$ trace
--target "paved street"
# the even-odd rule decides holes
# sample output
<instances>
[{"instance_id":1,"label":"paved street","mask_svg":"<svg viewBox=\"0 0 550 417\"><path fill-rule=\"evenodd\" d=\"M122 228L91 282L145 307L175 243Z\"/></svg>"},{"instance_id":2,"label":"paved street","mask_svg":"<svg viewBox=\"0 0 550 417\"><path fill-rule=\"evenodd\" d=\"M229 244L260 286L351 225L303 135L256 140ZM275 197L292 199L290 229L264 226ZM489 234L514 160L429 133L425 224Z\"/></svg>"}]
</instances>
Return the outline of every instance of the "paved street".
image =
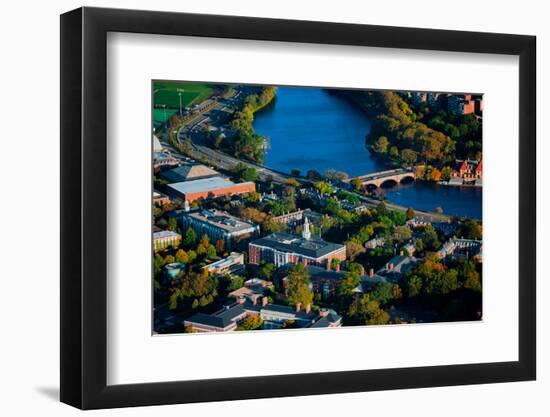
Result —
<instances>
[{"instance_id":1,"label":"paved street","mask_svg":"<svg viewBox=\"0 0 550 417\"><path fill-rule=\"evenodd\" d=\"M256 169L259 173L261 179L264 180L268 177L271 176L274 182L282 183L286 183L291 176L287 176L264 167L250 162L241 160L205 146L193 144L193 157L197 158L200 157L205 157L213 161L216 166L222 169L229 170L240 162Z\"/></svg>"}]
</instances>

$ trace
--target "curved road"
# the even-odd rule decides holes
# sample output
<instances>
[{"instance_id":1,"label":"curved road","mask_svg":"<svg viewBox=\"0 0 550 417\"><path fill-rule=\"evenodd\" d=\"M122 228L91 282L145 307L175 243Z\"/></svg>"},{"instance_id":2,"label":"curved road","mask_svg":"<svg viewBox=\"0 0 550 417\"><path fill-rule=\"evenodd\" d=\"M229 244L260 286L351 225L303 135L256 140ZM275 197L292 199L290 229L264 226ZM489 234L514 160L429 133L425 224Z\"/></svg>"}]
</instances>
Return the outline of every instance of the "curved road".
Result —
<instances>
[{"instance_id":1,"label":"curved road","mask_svg":"<svg viewBox=\"0 0 550 417\"><path fill-rule=\"evenodd\" d=\"M229 171L239 163L255 168L258 172L261 180L265 181L270 176L274 182L285 184L291 178L303 183L304 179L280 172L252 162L239 159L204 145L198 143L192 137L192 151L190 157L194 159L211 161L211 165L225 171ZM195 114L194 121L202 118L206 120L211 111L226 109L237 102L244 99L245 94L238 99L236 98L225 99L221 101L217 101L215 105ZM415 210L420 220L433 222L434 221L446 222L450 220L450 216L442 214L438 214L430 212L424 212ZM184 137L191 133L191 129L195 127L196 123L191 123L180 127L177 133L177 140L181 143ZM381 201L373 199L352 191L366 206L372 208L378 205ZM388 202L384 202L389 209L405 212L409 208ZM172 146L168 145L172 152L179 153ZM194 135L196 139L200 140L200 135Z\"/></svg>"},{"instance_id":2,"label":"curved road","mask_svg":"<svg viewBox=\"0 0 550 417\"><path fill-rule=\"evenodd\" d=\"M265 167L243 160L231 156L203 145L198 145L193 142L192 149L193 147L192 157L198 159L203 159L205 158L211 161L213 165L218 167L227 171L231 171L231 169L239 163L241 163L254 168L258 171L261 179L265 181L270 176L272 177L274 182L282 183L286 183L292 176L277 172Z\"/></svg>"}]
</instances>

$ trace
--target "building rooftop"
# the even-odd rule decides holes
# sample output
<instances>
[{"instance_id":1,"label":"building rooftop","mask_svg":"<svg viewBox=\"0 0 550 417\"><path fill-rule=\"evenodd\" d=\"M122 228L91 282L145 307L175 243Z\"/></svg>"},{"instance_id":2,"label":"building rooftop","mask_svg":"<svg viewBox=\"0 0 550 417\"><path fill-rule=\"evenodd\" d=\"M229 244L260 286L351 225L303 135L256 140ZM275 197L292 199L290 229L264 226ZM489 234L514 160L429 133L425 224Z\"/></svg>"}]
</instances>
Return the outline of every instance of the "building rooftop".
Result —
<instances>
[{"instance_id":1,"label":"building rooftop","mask_svg":"<svg viewBox=\"0 0 550 417\"><path fill-rule=\"evenodd\" d=\"M168 270L180 270L185 268L185 264L183 263L178 262L174 262L166 265L165 264L165 269Z\"/></svg>"},{"instance_id":2,"label":"building rooftop","mask_svg":"<svg viewBox=\"0 0 550 417\"><path fill-rule=\"evenodd\" d=\"M193 323L222 328L224 328L233 323L229 320L224 320L224 318L202 313L198 313L188 318L190 319L184 320Z\"/></svg>"},{"instance_id":3,"label":"building rooftop","mask_svg":"<svg viewBox=\"0 0 550 417\"><path fill-rule=\"evenodd\" d=\"M475 160L468 159L464 160L456 160L455 163L455 169L458 170L463 169L465 170L469 168L482 170L482 161L480 160Z\"/></svg>"},{"instance_id":4,"label":"building rooftop","mask_svg":"<svg viewBox=\"0 0 550 417\"><path fill-rule=\"evenodd\" d=\"M218 177L213 177L209 178L195 180L179 182L168 184L168 187L182 194L190 194L202 192L206 192L228 188L235 186L236 184L231 181L224 178ZM244 183L239 183L239 185L254 185L254 182L246 182Z\"/></svg>"},{"instance_id":5,"label":"building rooftop","mask_svg":"<svg viewBox=\"0 0 550 417\"><path fill-rule=\"evenodd\" d=\"M213 177L221 175L216 171L211 169L204 165L200 164L195 164L193 165L183 165L178 167L161 173L161 177L162 177L168 181L174 183L201 179Z\"/></svg>"},{"instance_id":6,"label":"building rooftop","mask_svg":"<svg viewBox=\"0 0 550 417\"><path fill-rule=\"evenodd\" d=\"M223 229L229 232L234 232L251 228L255 228L258 226L253 223L243 220L233 216L225 212L217 210L197 210L199 211L185 212L182 215L201 222L207 223L215 227Z\"/></svg>"},{"instance_id":7,"label":"building rooftop","mask_svg":"<svg viewBox=\"0 0 550 417\"><path fill-rule=\"evenodd\" d=\"M244 296L251 296L257 293L252 289L244 286L233 291L228 294L229 297L238 298Z\"/></svg>"},{"instance_id":8,"label":"building rooftop","mask_svg":"<svg viewBox=\"0 0 550 417\"><path fill-rule=\"evenodd\" d=\"M399 274L395 274L383 275L376 274L371 277L367 275L361 278L360 284L356 287L355 292L363 293L367 292L373 288L378 284L387 282L394 284L398 282L399 278Z\"/></svg>"},{"instance_id":9,"label":"building rooftop","mask_svg":"<svg viewBox=\"0 0 550 417\"><path fill-rule=\"evenodd\" d=\"M273 286L273 282L258 278L252 278L244 282L245 287L262 287L266 288L271 287Z\"/></svg>"},{"instance_id":10,"label":"building rooftop","mask_svg":"<svg viewBox=\"0 0 550 417\"><path fill-rule=\"evenodd\" d=\"M271 312L282 313L291 316L295 319L305 321L305 327L311 327L315 328L328 327L332 324L338 323L342 318L333 310L328 310L324 316L317 312L313 311L307 312L303 309L297 312L295 307L275 304L268 304L264 306L259 303L254 303L247 299L245 300L231 302L213 314L198 313L185 320L187 322L216 327L222 329L226 328L241 319L245 313L250 312L257 314L261 312Z\"/></svg>"},{"instance_id":11,"label":"building rooftop","mask_svg":"<svg viewBox=\"0 0 550 417\"><path fill-rule=\"evenodd\" d=\"M236 252L232 252L229 256L212 263L204 266L203 269L211 270L225 268L233 265L237 263L244 264L244 258L243 254Z\"/></svg>"},{"instance_id":12,"label":"building rooftop","mask_svg":"<svg viewBox=\"0 0 550 417\"><path fill-rule=\"evenodd\" d=\"M160 230L162 231L155 232L153 233L153 237L154 239L158 239L172 237L181 237L181 235L175 232L167 230Z\"/></svg>"},{"instance_id":13,"label":"building rooftop","mask_svg":"<svg viewBox=\"0 0 550 417\"><path fill-rule=\"evenodd\" d=\"M230 298L231 297L237 298L241 296L245 296L250 297L255 295L257 296L264 295L268 294L270 289L273 287L273 283L269 281L264 280L257 278L252 278L252 279L245 281L243 286L235 290L228 294Z\"/></svg>"},{"instance_id":14,"label":"building rooftop","mask_svg":"<svg viewBox=\"0 0 550 417\"><path fill-rule=\"evenodd\" d=\"M311 310L308 312L303 308L296 312L296 307L276 304L267 304L266 306L262 306L261 311L269 312L273 312L285 314L293 316L296 319L308 320L312 320L317 314L317 313Z\"/></svg>"},{"instance_id":15,"label":"building rooftop","mask_svg":"<svg viewBox=\"0 0 550 417\"><path fill-rule=\"evenodd\" d=\"M330 327L330 325L337 323L343 319L333 310L329 310L327 315L326 316L322 316L311 325L308 327L313 328L321 328Z\"/></svg>"},{"instance_id":16,"label":"building rooftop","mask_svg":"<svg viewBox=\"0 0 550 417\"><path fill-rule=\"evenodd\" d=\"M263 310L275 312L278 312L286 314L294 315L296 312L296 308L294 307L283 305L273 304L269 304L265 306L264 305Z\"/></svg>"},{"instance_id":17,"label":"building rooftop","mask_svg":"<svg viewBox=\"0 0 550 417\"><path fill-rule=\"evenodd\" d=\"M165 159L166 160L170 159L173 157L169 154L164 152L154 152L154 159L157 160Z\"/></svg>"},{"instance_id":18,"label":"building rooftop","mask_svg":"<svg viewBox=\"0 0 550 417\"><path fill-rule=\"evenodd\" d=\"M212 314L197 313L185 321L217 327L224 328L234 323L237 318L246 312L244 304L234 302L224 306L224 307Z\"/></svg>"},{"instance_id":19,"label":"building rooftop","mask_svg":"<svg viewBox=\"0 0 550 417\"><path fill-rule=\"evenodd\" d=\"M288 233L278 232L256 240L251 243L255 245L269 247L284 252L294 253L313 258L319 258L344 247L343 245L327 242L318 237L313 236L309 239L305 239Z\"/></svg>"},{"instance_id":20,"label":"building rooftop","mask_svg":"<svg viewBox=\"0 0 550 417\"><path fill-rule=\"evenodd\" d=\"M243 304L238 303L234 304L228 305L214 313L214 316L223 320L223 322L229 324L233 321L238 317L245 313L246 311Z\"/></svg>"},{"instance_id":21,"label":"building rooftop","mask_svg":"<svg viewBox=\"0 0 550 417\"><path fill-rule=\"evenodd\" d=\"M159 139L156 135L153 135L153 151L156 152L160 152L164 149L163 148Z\"/></svg>"},{"instance_id":22,"label":"building rooftop","mask_svg":"<svg viewBox=\"0 0 550 417\"><path fill-rule=\"evenodd\" d=\"M393 265L392 273L393 272L402 274L406 272L413 268L417 265L418 261L417 257L411 256L397 255L391 259L388 263Z\"/></svg>"},{"instance_id":23,"label":"building rooftop","mask_svg":"<svg viewBox=\"0 0 550 417\"><path fill-rule=\"evenodd\" d=\"M455 233L458 228L458 223L454 222L433 222L432 225L436 231L444 234L449 236Z\"/></svg>"},{"instance_id":24,"label":"building rooftop","mask_svg":"<svg viewBox=\"0 0 550 417\"><path fill-rule=\"evenodd\" d=\"M338 271L338 272L331 270L330 271L323 267L312 265L308 265L306 268L312 280L329 280L336 281L341 280L348 271ZM282 269L285 272L295 264L290 263L283 266Z\"/></svg>"}]
</instances>

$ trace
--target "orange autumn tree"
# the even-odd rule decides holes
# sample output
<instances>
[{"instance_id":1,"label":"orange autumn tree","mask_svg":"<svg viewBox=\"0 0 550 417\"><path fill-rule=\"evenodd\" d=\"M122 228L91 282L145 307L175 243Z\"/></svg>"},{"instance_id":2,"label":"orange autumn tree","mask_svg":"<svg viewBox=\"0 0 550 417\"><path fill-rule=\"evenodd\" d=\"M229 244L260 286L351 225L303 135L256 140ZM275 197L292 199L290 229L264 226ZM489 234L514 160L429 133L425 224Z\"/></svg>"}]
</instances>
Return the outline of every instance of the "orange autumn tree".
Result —
<instances>
[{"instance_id":1,"label":"orange autumn tree","mask_svg":"<svg viewBox=\"0 0 550 417\"><path fill-rule=\"evenodd\" d=\"M435 167L432 171L431 175L431 179L434 181L440 181L442 176L442 174L440 170L436 168Z\"/></svg>"}]
</instances>

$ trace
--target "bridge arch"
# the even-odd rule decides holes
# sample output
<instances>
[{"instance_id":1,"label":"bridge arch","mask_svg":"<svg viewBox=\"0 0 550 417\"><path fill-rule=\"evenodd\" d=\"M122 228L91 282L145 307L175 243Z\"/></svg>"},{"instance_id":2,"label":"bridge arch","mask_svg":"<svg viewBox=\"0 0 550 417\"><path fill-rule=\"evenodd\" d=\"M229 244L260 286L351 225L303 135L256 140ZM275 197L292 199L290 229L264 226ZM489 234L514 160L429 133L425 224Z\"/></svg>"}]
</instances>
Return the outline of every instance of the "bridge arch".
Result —
<instances>
[{"instance_id":1,"label":"bridge arch","mask_svg":"<svg viewBox=\"0 0 550 417\"><path fill-rule=\"evenodd\" d=\"M386 188L397 185L401 183L409 183L414 182L416 178L415 173L412 168L399 168L368 174L354 178L360 180L364 189L371 191L374 189L382 187Z\"/></svg>"},{"instance_id":2,"label":"bridge arch","mask_svg":"<svg viewBox=\"0 0 550 417\"><path fill-rule=\"evenodd\" d=\"M399 184L399 181L396 179L392 178L388 178L380 182L380 188L387 188L392 187Z\"/></svg>"},{"instance_id":3,"label":"bridge arch","mask_svg":"<svg viewBox=\"0 0 550 417\"><path fill-rule=\"evenodd\" d=\"M415 181L415 176L411 174L412 175L407 175L403 176L400 180L400 183L405 184L411 183Z\"/></svg>"}]
</instances>

